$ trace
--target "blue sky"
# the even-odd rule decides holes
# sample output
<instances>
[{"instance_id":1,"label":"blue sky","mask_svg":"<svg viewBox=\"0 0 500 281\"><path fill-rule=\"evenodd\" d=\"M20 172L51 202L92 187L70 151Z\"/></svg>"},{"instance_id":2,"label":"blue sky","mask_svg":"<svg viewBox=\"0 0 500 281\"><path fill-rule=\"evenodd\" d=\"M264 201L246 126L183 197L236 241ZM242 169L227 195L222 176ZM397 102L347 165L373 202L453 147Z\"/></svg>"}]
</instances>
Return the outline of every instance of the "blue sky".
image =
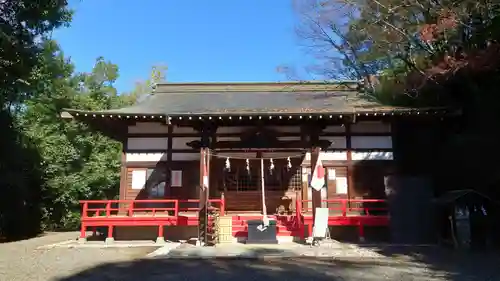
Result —
<instances>
[{"instance_id":1,"label":"blue sky","mask_svg":"<svg viewBox=\"0 0 500 281\"><path fill-rule=\"evenodd\" d=\"M305 64L305 54L298 44L294 29L294 17L291 0L256 0L246 1L224 0L200 1L162 0L77 0L71 3L76 12L71 27L55 31L52 37L60 43L66 55L70 57L75 64L78 71L89 71L98 56L102 56L118 65L120 69L120 77L116 85L119 91L130 90L136 81L147 78L152 65L163 64L168 66L167 80L171 82L226 81L278 81L286 80L286 76L276 71L277 66L285 64L297 66Z\"/></svg>"}]
</instances>

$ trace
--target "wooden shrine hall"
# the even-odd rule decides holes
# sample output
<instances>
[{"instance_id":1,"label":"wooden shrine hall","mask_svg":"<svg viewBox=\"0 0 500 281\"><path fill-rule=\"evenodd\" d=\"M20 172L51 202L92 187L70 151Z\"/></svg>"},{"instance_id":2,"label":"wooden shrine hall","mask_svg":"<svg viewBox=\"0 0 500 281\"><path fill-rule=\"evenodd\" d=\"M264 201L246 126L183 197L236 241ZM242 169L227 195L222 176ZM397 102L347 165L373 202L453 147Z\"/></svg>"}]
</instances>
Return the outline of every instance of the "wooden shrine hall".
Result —
<instances>
[{"instance_id":1,"label":"wooden shrine hall","mask_svg":"<svg viewBox=\"0 0 500 281\"><path fill-rule=\"evenodd\" d=\"M107 227L107 238L126 239L154 237L159 241L196 237L205 243L211 231L210 224L214 216L232 216L232 235L235 240L246 240L248 233L248 220L270 218L277 221L277 234L280 239L302 239L311 235L315 207L329 208L328 224L332 226L357 226L359 239L363 239L365 227L386 227L389 222L384 190L384 177L392 172L395 156L393 146L394 120L406 119L415 122L432 122L455 113L445 109L415 109L380 106L362 99L363 86L357 83L286 82L282 83L166 83L157 85L153 93L131 107L98 111L66 109L61 116L84 122L96 130L123 143L120 189L119 200L104 200L82 201L81 239L95 227ZM310 186L311 170L319 161L324 172L324 186L316 190Z\"/></svg>"}]
</instances>

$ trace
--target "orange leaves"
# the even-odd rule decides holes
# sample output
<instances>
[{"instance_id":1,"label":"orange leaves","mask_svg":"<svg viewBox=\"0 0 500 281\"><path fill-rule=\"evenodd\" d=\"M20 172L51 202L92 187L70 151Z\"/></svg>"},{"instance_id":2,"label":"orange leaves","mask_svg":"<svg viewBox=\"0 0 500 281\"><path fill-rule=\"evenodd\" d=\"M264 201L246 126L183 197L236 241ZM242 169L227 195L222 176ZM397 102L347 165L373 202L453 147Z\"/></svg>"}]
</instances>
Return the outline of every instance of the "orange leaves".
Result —
<instances>
[{"instance_id":1,"label":"orange leaves","mask_svg":"<svg viewBox=\"0 0 500 281\"><path fill-rule=\"evenodd\" d=\"M438 27L441 29L452 29L457 27L458 20L456 14L453 12L449 10L446 10L442 12L438 19Z\"/></svg>"},{"instance_id":2,"label":"orange leaves","mask_svg":"<svg viewBox=\"0 0 500 281\"><path fill-rule=\"evenodd\" d=\"M420 35L421 40L428 43L434 40L436 36L437 26L436 24L425 24L421 29L419 33Z\"/></svg>"},{"instance_id":3,"label":"orange leaves","mask_svg":"<svg viewBox=\"0 0 500 281\"><path fill-rule=\"evenodd\" d=\"M437 23L427 24L423 25L419 32L421 40L429 43L435 40L441 36L446 30L450 30L456 28L458 24L458 20L456 15L453 11L447 10L443 10L440 14L436 22Z\"/></svg>"}]
</instances>

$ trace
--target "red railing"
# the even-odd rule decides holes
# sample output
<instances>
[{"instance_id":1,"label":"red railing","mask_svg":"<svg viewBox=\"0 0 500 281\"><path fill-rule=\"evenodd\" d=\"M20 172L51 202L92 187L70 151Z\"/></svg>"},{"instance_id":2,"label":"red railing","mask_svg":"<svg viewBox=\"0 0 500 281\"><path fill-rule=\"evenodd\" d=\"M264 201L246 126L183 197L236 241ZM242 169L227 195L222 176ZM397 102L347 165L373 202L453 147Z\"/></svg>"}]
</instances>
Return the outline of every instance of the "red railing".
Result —
<instances>
[{"instance_id":1,"label":"red railing","mask_svg":"<svg viewBox=\"0 0 500 281\"><path fill-rule=\"evenodd\" d=\"M163 225L197 225L197 217L181 213L197 213L199 209L199 199L160 199L158 200L87 200L81 201L82 209L81 237L85 237L87 227L108 226L108 237L112 237L114 226L120 226L137 225L158 226L158 237L163 237ZM320 202L335 214L330 213L329 220L329 225L358 225L360 237L364 236L364 226L377 225L387 225L388 220L386 200L380 199L324 199ZM307 224L309 234L312 234L312 223L311 208L307 205L313 200L302 200L298 198L295 202L295 226L301 238L303 238ZM219 199L209 199L210 209L218 209L221 215L225 215L225 201L223 196Z\"/></svg>"},{"instance_id":2,"label":"red railing","mask_svg":"<svg viewBox=\"0 0 500 281\"><path fill-rule=\"evenodd\" d=\"M151 214L152 216L161 215L176 217L182 212L195 212L199 211L199 206L193 206L199 204L199 199L159 199L157 200L83 200L79 202L82 204L82 218L95 217L109 217L117 215L132 216L137 213L144 214ZM209 199L210 209L218 209L223 216L225 212L225 203L223 199Z\"/></svg>"},{"instance_id":3,"label":"red railing","mask_svg":"<svg viewBox=\"0 0 500 281\"><path fill-rule=\"evenodd\" d=\"M87 227L94 227L94 233L99 225L107 227L107 238L113 238L113 231L115 226L128 226L132 225L145 226L158 226L158 238L163 238L164 226L173 223L173 225L184 225L189 222L188 217L178 215L183 212L189 213L190 212L196 213L200 210L199 206L192 206L200 204L198 199L189 199L185 200L177 199L161 199L157 200L84 200L79 202L82 204L82 211L80 237L85 239ZM208 199L211 210L218 209L223 216L225 213L225 202L222 197L221 199ZM146 214L146 216L133 216L136 214L142 215ZM219 206L211 206L214 204Z\"/></svg>"},{"instance_id":4,"label":"red railing","mask_svg":"<svg viewBox=\"0 0 500 281\"><path fill-rule=\"evenodd\" d=\"M323 206L326 204L330 211L338 212L341 214L331 214L330 212L328 225L341 226L358 226L359 240L364 241L364 226L387 226L389 222L388 210L387 205L387 201L383 199L323 199L321 202ZM309 237L312 233L313 223L311 215L312 211L308 203L313 201L311 200L297 200L296 207L298 226L303 239L304 238L305 224L307 224Z\"/></svg>"},{"instance_id":5,"label":"red railing","mask_svg":"<svg viewBox=\"0 0 500 281\"><path fill-rule=\"evenodd\" d=\"M363 215L367 216L380 214L381 213L385 215L388 210L386 200L382 199L321 199L322 206L325 202L330 211L340 211L341 216L347 216L349 212L361 212L356 215ZM301 208L300 209L302 213L312 212L312 208L307 205L313 200L301 200L302 204L298 204L297 209Z\"/></svg>"}]
</instances>

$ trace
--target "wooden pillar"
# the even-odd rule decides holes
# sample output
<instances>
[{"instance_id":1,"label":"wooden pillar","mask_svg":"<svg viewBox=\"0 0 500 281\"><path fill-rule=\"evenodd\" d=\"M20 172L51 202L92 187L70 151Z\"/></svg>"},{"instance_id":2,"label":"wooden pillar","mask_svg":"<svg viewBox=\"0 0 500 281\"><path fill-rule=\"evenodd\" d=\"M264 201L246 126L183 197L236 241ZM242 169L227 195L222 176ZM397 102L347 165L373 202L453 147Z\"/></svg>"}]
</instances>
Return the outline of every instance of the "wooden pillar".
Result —
<instances>
[{"instance_id":1,"label":"wooden pillar","mask_svg":"<svg viewBox=\"0 0 500 281\"><path fill-rule=\"evenodd\" d=\"M119 200L126 200L127 186L127 169L126 154L128 142L128 138L126 134L121 140L122 144L121 160L120 175L119 199ZM120 201L118 205L120 215L125 214L126 214L126 209L128 208L128 204L126 202L122 201Z\"/></svg>"},{"instance_id":2,"label":"wooden pillar","mask_svg":"<svg viewBox=\"0 0 500 281\"><path fill-rule=\"evenodd\" d=\"M301 166L301 172L300 170L301 176L301 187L300 191L302 200L306 200L307 201L303 202L301 200L301 207L307 211L303 211L306 212L310 211L308 209L309 205L307 200L311 200L309 199L308 192L309 182L307 178L304 178L308 175L304 175L307 168L308 167Z\"/></svg>"},{"instance_id":3,"label":"wooden pillar","mask_svg":"<svg viewBox=\"0 0 500 281\"><path fill-rule=\"evenodd\" d=\"M208 149L203 146L200 150L200 171L199 186L200 190L199 195L199 212L198 217L199 219L198 224L199 228L198 235L198 240L201 245L207 244L208 235L207 231L208 227L208 207L209 187L205 185L204 177L208 176L205 171L208 171L208 167L206 167L207 161L207 153Z\"/></svg>"},{"instance_id":4,"label":"wooden pillar","mask_svg":"<svg viewBox=\"0 0 500 281\"><path fill-rule=\"evenodd\" d=\"M349 199L354 198L356 193L354 189L353 177L354 167L352 159L352 142L351 137L352 139L351 123L346 123L345 125L346 139L346 145L347 153L346 151L347 159L347 186L348 184L347 193L347 199ZM349 207L353 207L349 200Z\"/></svg>"},{"instance_id":5,"label":"wooden pillar","mask_svg":"<svg viewBox=\"0 0 500 281\"><path fill-rule=\"evenodd\" d=\"M172 156L173 144L173 137L174 129L173 125L168 125L167 147L167 162L166 173L167 173L166 177L165 194L165 198L168 199L172 199L172 164L173 160ZM168 193L166 192L167 190L168 188Z\"/></svg>"},{"instance_id":6,"label":"wooden pillar","mask_svg":"<svg viewBox=\"0 0 500 281\"><path fill-rule=\"evenodd\" d=\"M314 223L316 215L316 208L320 208L321 206L321 190L317 190L313 188L309 187L307 188L311 188L312 202L313 219L313 223ZM311 174L314 174L314 169L317 163L321 149L318 147L313 147L311 151Z\"/></svg>"},{"instance_id":7,"label":"wooden pillar","mask_svg":"<svg viewBox=\"0 0 500 281\"><path fill-rule=\"evenodd\" d=\"M199 217L198 226L199 226L198 233L198 242L202 245L207 245L208 239L208 216L209 203L210 187L209 183L210 157L210 150L211 142L210 140L213 134L214 130L214 125L206 123L202 123L199 129L201 132L200 163L199 194L199 210L198 219Z\"/></svg>"},{"instance_id":8,"label":"wooden pillar","mask_svg":"<svg viewBox=\"0 0 500 281\"><path fill-rule=\"evenodd\" d=\"M321 149L321 142L319 138L323 129L326 127L325 123L318 120L314 122L307 122L301 125L301 141L305 144L307 148L311 149L310 167L312 176L314 173L314 169L317 163ZM312 201L313 225L316 217L316 208L321 208L321 190L316 190L310 187L310 182L309 180L306 186L306 190L302 196ZM307 198L307 192L309 188L311 188L311 198ZM311 229L312 231L312 225L309 225L309 235L312 236Z\"/></svg>"},{"instance_id":9,"label":"wooden pillar","mask_svg":"<svg viewBox=\"0 0 500 281\"><path fill-rule=\"evenodd\" d=\"M126 210L128 207L127 203L125 202L126 198L127 186L127 175L126 158L126 154L125 150L126 146L126 140L123 144L123 147L121 155L121 160L120 177L119 198L119 200L124 200L124 201L120 201L118 205L120 215L126 214Z\"/></svg>"},{"instance_id":10,"label":"wooden pillar","mask_svg":"<svg viewBox=\"0 0 500 281\"><path fill-rule=\"evenodd\" d=\"M204 177L208 175L205 175L206 167L205 168L206 162L206 154L207 148L203 147L201 148L200 149L200 163L199 172L200 170L199 177L199 185L200 191L199 196L200 201L199 204L200 208L206 205L206 199L208 199L207 189L204 185Z\"/></svg>"}]
</instances>

